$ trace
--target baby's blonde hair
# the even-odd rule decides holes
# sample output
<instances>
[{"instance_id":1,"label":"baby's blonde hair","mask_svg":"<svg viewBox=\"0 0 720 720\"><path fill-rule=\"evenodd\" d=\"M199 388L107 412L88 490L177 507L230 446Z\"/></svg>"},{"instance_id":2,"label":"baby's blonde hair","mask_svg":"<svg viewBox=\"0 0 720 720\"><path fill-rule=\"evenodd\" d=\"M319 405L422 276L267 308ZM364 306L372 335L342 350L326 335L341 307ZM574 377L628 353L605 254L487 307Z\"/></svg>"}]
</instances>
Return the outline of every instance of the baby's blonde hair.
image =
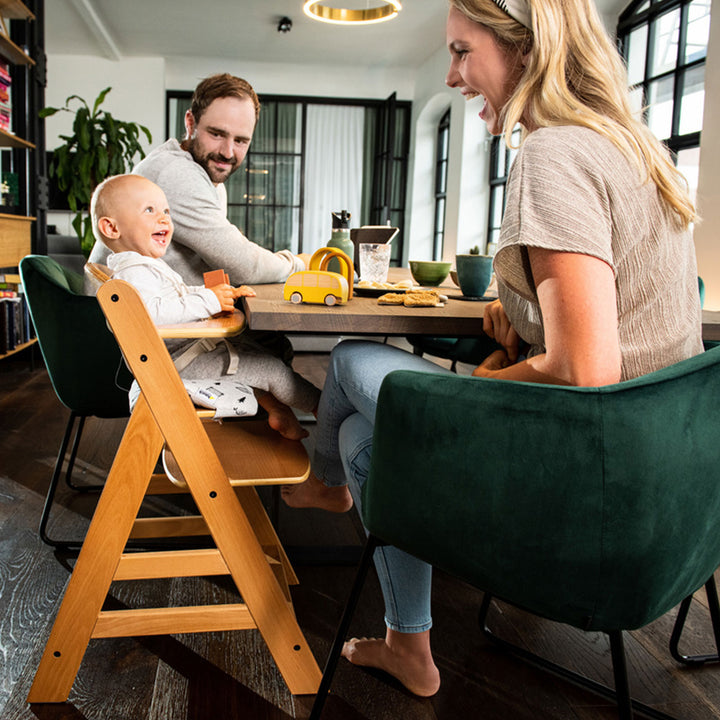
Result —
<instances>
[{"instance_id":1,"label":"baby's blonde hair","mask_svg":"<svg viewBox=\"0 0 720 720\"><path fill-rule=\"evenodd\" d=\"M96 240L104 243L111 242L99 229L99 220L103 217L113 217L118 199L118 195L124 185L131 180L147 180L140 175L126 174L121 174L108 177L96 187L91 198L90 212L93 234Z\"/></svg>"}]
</instances>

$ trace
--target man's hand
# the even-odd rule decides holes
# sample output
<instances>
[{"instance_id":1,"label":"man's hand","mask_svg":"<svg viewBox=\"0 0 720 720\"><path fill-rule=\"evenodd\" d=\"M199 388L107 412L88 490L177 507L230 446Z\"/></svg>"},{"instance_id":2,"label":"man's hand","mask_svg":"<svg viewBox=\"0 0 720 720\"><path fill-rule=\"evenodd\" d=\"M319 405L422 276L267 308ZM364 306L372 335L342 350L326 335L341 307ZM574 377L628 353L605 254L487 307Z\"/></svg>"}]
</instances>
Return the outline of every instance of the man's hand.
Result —
<instances>
[{"instance_id":1,"label":"man's hand","mask_svg":"<svg viewBox=\"0 0 720 720\"><path fill-rule=\"evenodd\" d=\"M253 288L245 285L238 286L240 287L233 288L234 298L245 297L253 297L257 295Z\"/></svg>"}]
</instances>

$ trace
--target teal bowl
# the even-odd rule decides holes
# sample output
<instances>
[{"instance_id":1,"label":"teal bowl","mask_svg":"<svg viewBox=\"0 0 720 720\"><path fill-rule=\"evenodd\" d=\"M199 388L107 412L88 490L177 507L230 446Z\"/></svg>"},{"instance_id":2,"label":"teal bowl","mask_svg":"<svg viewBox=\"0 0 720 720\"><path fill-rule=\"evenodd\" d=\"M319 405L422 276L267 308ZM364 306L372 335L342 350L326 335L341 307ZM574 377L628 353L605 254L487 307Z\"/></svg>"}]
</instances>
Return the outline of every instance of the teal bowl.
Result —
<instances>
[{"instance_id":1,"label":"teal bowl","mask_svg":"<svg viewBox=\"0 0 720 720\"><path fill-rule=\"evenodd\" d=\"M451 262L435 261L410 261L409 264L412 276L417 283L422 286L438 286L446 279L450 271L451 266Z\"/></svg>"}]
</instances>

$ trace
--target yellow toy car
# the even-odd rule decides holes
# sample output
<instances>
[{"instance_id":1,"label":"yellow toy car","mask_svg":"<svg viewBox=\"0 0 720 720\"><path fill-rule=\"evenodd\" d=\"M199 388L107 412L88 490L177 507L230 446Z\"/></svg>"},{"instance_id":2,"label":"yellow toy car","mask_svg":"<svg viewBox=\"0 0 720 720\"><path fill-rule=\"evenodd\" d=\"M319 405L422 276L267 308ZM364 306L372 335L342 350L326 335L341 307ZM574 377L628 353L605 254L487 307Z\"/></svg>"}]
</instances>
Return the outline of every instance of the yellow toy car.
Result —
<instances>
[{"instance_id":1,"label":"yellow toy car","mask_svg":"<svg viewBox=\"0 0 720 720\"><path fill-rule=\"evenodd\" d=\"M311 258L308 270L295 272L289 276L285 283L283 295L284 299L296 304L303 302L321 304L331 306L345 303L352 298L354 271L352 260L344 252L332 248L324 247L315 252ZM344 276L338 273L327 271L327 265L334 256L338 258L345 271Z\"/></svg>"}]
</instances>

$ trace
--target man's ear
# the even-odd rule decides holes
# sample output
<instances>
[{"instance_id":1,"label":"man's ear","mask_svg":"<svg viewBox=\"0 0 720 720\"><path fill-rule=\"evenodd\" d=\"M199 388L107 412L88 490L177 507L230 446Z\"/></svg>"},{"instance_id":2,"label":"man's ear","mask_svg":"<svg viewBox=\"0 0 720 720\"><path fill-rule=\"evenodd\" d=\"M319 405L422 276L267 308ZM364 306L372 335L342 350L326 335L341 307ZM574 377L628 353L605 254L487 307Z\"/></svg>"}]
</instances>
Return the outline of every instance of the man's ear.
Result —
<instances>
[{"instance_id":1,"label":"man's ear","mask_svg":"<svg viewBox=\"0 0 720 720\"><path fill-rule=\"evenodd\" d=\"M116 221L109 217L102 217L98 219L98 228L102 236L114 241L120 237L120 232Z\"/></svg>"},{"instance_id":2,"label":"man's ear","mask_svg":"<svg viewBox=\"0 0 720 720\"><path fill-rule=\"evenodd\" d=\"M185 120L186 138L188 139L192 138L194 130L195 130L196 122L191 110L189 108L186 112L184 120Z\"/></svg>"}]
</instances>

